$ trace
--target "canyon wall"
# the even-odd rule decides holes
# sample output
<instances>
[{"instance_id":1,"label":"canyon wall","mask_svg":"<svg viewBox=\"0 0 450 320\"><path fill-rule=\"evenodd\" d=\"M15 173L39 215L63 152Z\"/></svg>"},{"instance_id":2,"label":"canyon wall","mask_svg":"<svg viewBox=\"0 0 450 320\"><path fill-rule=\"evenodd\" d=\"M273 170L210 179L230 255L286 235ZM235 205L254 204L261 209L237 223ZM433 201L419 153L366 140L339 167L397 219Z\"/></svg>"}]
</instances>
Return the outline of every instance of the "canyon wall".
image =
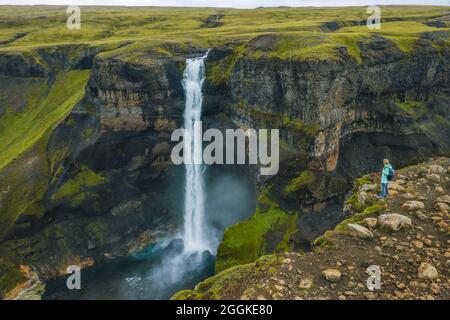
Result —
<instances>
[{"instance_id":1,"label":"canyon wall","mask_svg":"<svg viewBox=\"0 0 450 320\"><path fill-rule=\"evenodd\" d=\"M435 154L448 154L450 147L450 48L439 43L448 38L448 32L422 34L412 52L403 52L391 40L377 36L358 45L360 58L356 59L344 47L338 50L336 57L320 59L288 59L271 55L278 40L274 35L259 36L248 42L232 42L212 49L206 62L207 80L205 84L204 119L208 126L228 127L279 128L282 137L280 173L273 177L255 177L260 191L258 207L253 217L228 229L218 252L217 270L254 260L262 254L293 248L307 249L311 240L340 221L346 213L342 209L344 197L355 177L378 169L383 158L389 158L396 168L417 162ZM22 276L16 272L18 265L31 265L44 280L65 273L66 265L90 266L118 256L127 255L171 235L177 228L181 219L183 169L170 165L171 131L181 126L184 102L181 80L186 57L203 53L205 48L188 48L163 57L149 51L142 59L130 59L131 53L111 54L104 48L74 46L37 52L35 56L15 55L0 55L1 86L6 89L12 83L26 94L30 83L36 80L45 96L63 73L84 71L89 77L80 81L84 95L74 103L67 115L49 127L33 146L20 153L0 171L0 248L2 273L11 280L3 286L2 295ZM256 238L245 237L250 230Z\"/></svg>"},{"instance_id":2,"label":"canyon wall","mask_svg":"<svg viewBox=\"0 0 450 320\"><path fill-rule=\"evenodd\" d=\"M9 91L11 103L21 100L11 93L21 89L24 99L31 94L30 83L38 80L42 96L61 89L54 84L62 74L88 71L89 75L81 85L83 96L72 106L69 114L46 130L33 147L21 153L1 170L0 258L2 283L0 294L5 294L23 275L18 272L18 265L30 265L43 280L64 274L66 266L76 264L84 268L120 256L127 256L172 235L176 231L182 217L183 168L171 166L170 157L171 147L170 134L182 121L184 98L180 80L186 56L170 59L153 59L139 63L125 62L116 58L105 58L100 54L94 58L90 52L100 53L102 48L83 50L76 48L55 47L53 54L54 59L43 59L48 56L41 52L31 58L19 54L0 57L6 60L1 71L2 86ZM67 59L66 50L78 57L76 63ZM33 110L39 111L37 102ZM37 117L46 118L44 112ZM22 59L28 63L16 63ZM69 88L74 83L65 83ZM38 75L35 70L42 70Z\"/></svg>"},{"instance_id":3,"label":"canyon wall","mask_svg":"<svg viewBox=\"0 0 450 320\"><path fill-rule=\"evenodd\" d=\"M229 104L226 108L228 114L239 126L256 128L280 128L282 156L279 175L260 181L262 193L259 200L260 205L252 219L228 229L219 248L216 270L220 271L236 264L251 262L261 255L286 248L308 249L308 244L325 230L331 228L349 212L342 211L342 203L353 179L366 173L380 170L383 158L389 158L396 169L421 161L436 154L447 154L450 150L450 52L448 46L438 46L449 37L448 32L423 33L410 53L402 50L392 40L377 36L358 44L359 53L356 57L343 47L333 59L303 61L276 57L270 52L276 50L279 39L274 35L260 36L243 45L234 44L234 50L219 48L220 53L213 56L212 66L223 66L227 60L234 62L229 78L221 78L213 72L210 76L219 91L228 92ZM258 234L254 240L245 237L252 229Z\"/></svg>"}]
</instances>

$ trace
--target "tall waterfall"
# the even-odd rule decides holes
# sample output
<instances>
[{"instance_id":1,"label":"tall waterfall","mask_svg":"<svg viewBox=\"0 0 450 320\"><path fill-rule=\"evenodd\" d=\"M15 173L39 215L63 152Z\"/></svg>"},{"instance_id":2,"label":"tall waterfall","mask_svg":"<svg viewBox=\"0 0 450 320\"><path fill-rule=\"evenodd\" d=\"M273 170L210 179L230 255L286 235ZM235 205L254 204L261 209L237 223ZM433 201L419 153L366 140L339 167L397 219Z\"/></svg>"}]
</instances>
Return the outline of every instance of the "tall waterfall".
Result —
<instances>
[{"instance_id":1,"label":"tall waterfall","mask_svg":"<svg viewBox=\"0 0 450 320\"><path fill-rule=\"evenodd\" d=\"M209 248L205 227L204 196L203 165L197 163L193 160L201 158L202 146L201 132L195 132L195 122L201 121L202 101L203 101L202 88L205 77L205 66L204 61L208 53L199 58L187 59L187 63L183 77L183 86L186 98L184 117L184 129L189 133L190 139L185 138L184 143L185 173L186 171L185 192L184 231L183 236L185 251L201 251Z\"/></svg>"}]
</instances>

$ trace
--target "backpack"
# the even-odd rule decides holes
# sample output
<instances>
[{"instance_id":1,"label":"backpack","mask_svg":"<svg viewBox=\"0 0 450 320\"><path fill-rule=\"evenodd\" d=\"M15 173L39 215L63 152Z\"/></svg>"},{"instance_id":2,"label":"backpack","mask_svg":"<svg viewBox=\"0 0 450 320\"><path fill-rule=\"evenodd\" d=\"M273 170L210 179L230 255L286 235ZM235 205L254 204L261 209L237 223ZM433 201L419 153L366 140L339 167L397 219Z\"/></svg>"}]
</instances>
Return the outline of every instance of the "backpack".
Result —
<instances>
[{"instance_id":1,"label":"backpack","mask_svg":"<svg viewBox=\"0 0 450 320\"><path fill-rule=\"evenodd\" d=\"M393 168L389 168L389 172L387 176L387 180L389 181L393 180L395 174L395 170Z\"/></svg>"}]
</instances>

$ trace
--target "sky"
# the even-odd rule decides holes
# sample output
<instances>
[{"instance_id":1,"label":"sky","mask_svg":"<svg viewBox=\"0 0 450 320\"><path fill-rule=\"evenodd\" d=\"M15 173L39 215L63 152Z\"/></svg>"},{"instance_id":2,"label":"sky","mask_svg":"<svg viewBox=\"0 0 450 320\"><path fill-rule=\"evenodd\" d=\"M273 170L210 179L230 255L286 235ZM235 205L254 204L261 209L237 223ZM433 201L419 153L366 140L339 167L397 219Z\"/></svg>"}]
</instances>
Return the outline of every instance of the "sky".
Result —
<instances>
[{"instance_id":1,"label":"sky","mask_svg":"<svg viewBox=\"0 0 450 320\"><path fill-rule=\"evenodd\" d=\"M450 6L450 0L0 0L0 4L19 5L41 4L54 5L117 5L140 6L179 6L202 7L223 7L246 8L254 8L262 6L268 7L279 6L345 6L349 5L353 6L378 5L400 4L433 5L446 5Z\"/></svg>"}]
</instances>

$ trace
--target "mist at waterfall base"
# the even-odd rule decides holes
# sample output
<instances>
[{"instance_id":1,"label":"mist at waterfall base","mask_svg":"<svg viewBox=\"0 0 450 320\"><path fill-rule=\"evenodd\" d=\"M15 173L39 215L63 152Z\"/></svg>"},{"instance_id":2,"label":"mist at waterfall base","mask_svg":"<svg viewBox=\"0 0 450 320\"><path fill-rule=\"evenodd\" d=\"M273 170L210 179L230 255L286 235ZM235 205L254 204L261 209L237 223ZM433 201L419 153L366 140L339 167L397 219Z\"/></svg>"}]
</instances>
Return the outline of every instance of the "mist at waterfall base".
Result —
<instances>
[{"instance_id":1,"label":"mist at waterfall base","mask_svg":"<svg viewBox=\"0 0 450 320\"><path fill-rule=\"evenodd\" d=\"M149 247L129 257L118 257L96 268L83 270L81 274L81 290L68 290L66 286L66 276L46 283L46 290L43 299L72 299L76 300L111 299L167 299L180 290L193 288L197 283L212 275L214 271L215 256L195 256L204 262L199 265L195 263L196 259L179 259L182 249L180 240L182 236L182 232L173 239L167 239ZM204 180L206 185L205 196L206 228L213 247L217 248L226 227L250 217L255 208L256 188L252 177L245 166L218 165L206 167ZM184 184L184 176L176 182ZM180 220L183 218L180 212Z\"/></svg>"},{"instance_id":2,"label":"mist at waterfall base","mask_svg":"<svg viewBox=\"0 0 450 320\"><path fill-rule=\"evenodd\" d=\"M226 226L235 222L231 219L226 220L219 218L228 214L222 211L220 216L206 213L220 212L219 208L239 211L243 208L227 208L227 203L240 203L236 201L237 194L228 190L240 190L241 201L248 202L250 194L238 185L233 187L234 180L228 176L222 176L214 181L214 174L211 179L206 179L207 167L203 164L194 164L194 160L203 150L201 137L195 135L195 123L201 121L202 115L203 94L202 89L205 78L205 66L204 62L207 57L208 51L204 56L187 60L182 82L185 94L184 128L192 139L184 139L184 156L187 160L185 164L184 199L184 215L183 227L180 233L180 239L175 239L169 244L170 250L164 257L161 264L153 270L155 286L159 286L160 290L183 284L187 284L192 281L197 282L200 278L214 273L214 256L223 231ZM221 199L220 195L226 193L231 197L224 202L207 206L207 199Z\"/></svg>"},{"instance_id":3,"label":"mist at waterfall base","mask_svg":"<svg viewBox=\"0 0 450 320\"><path fill-rule=\"evenodd\" d=\"M100 267L82 271L82 290L67 290L65 277L48 282L44 299L168 299L176 292L185 289L189 289L202 280L214 274L215 254L226 227L250 217L255 208L256 187L249 166L219 165L210 166L198 165L185 165L184 176L177 181L184 184L184 202L183 225L175 237L150 246L130 257L118 258ZM202 94L201 90L204 78L204 62L205 56L188 60L183 79L183 85L185 89L186 101L184 120L185 130L193 131L194 122L201 119ZM194 156L194 141L188 141L190 153L192 160Z\"/></svg>"}]
</instances>

